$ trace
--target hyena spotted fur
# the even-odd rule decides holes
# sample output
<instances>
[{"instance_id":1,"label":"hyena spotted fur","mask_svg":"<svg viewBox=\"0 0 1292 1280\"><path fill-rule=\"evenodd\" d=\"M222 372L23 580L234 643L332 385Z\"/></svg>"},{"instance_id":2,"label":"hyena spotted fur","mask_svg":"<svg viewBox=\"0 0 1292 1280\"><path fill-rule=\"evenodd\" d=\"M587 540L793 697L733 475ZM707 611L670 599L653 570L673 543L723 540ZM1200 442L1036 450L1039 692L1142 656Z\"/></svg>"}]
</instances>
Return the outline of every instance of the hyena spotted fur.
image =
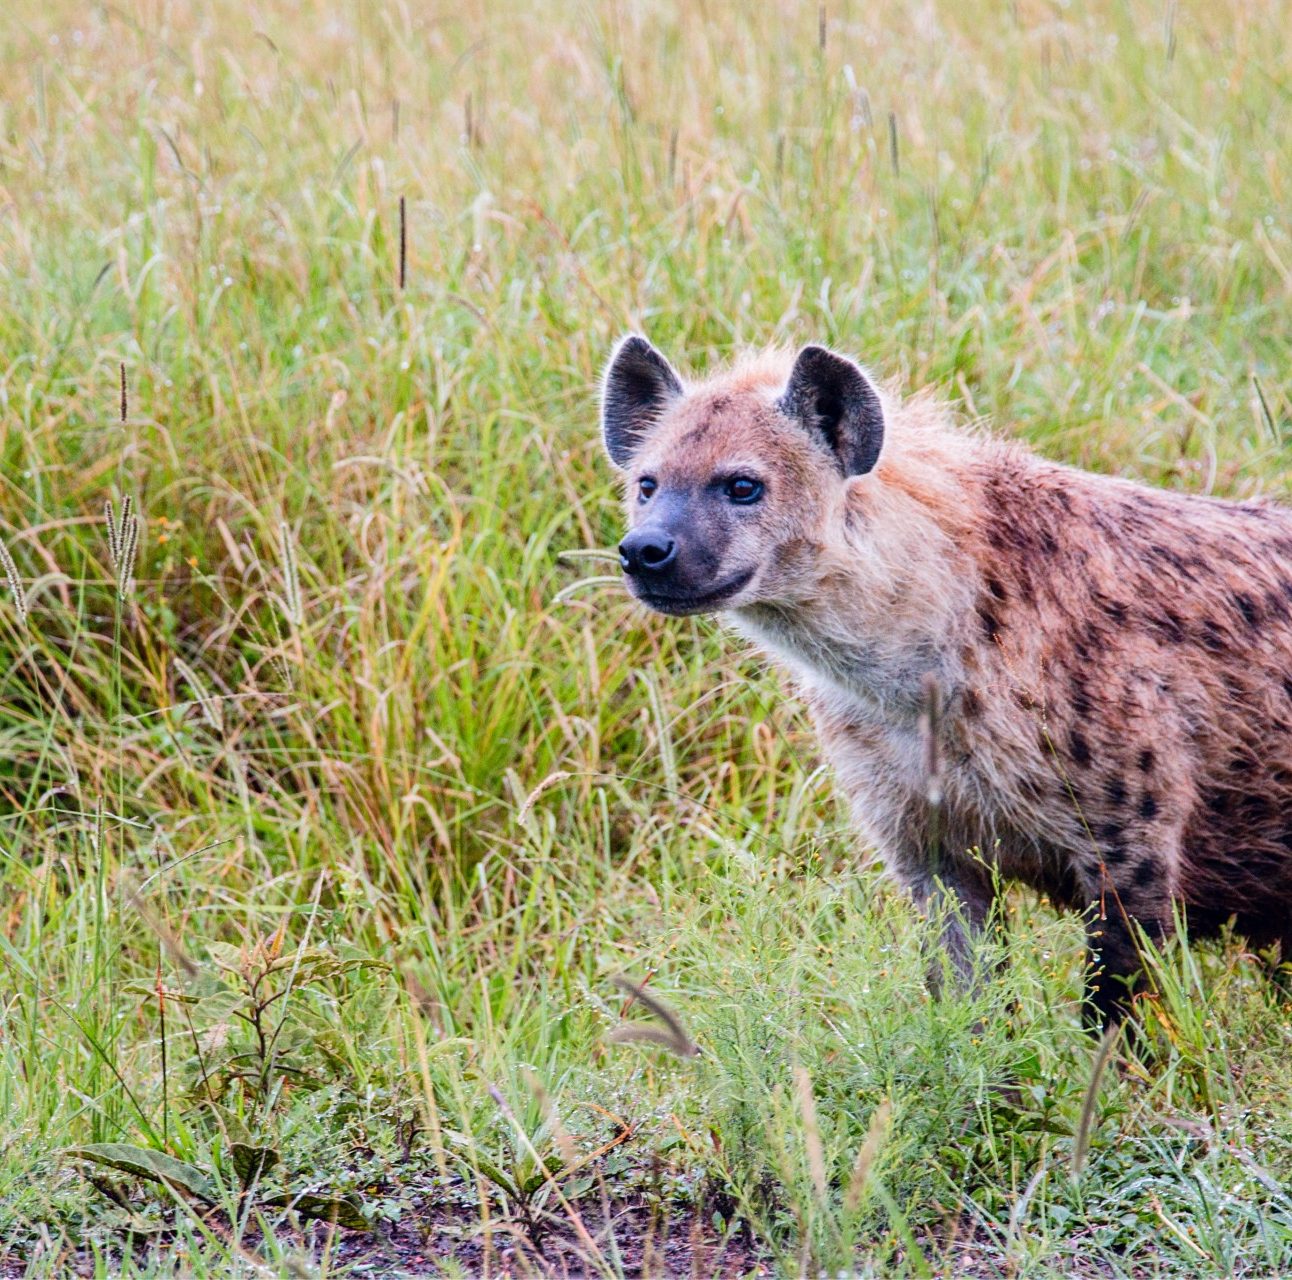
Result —
<instances>
[{"instance_id":1,"label":"hyena spotted fur","mask_svg":"<svg viewBox=\"0 0 1292 1280\"><path fill-rule=\"evenodd\" d=\"M619 552L631 594L667 615L717 612L794 676L860 828L895 877L926 905L950 901L944 940L958 970L973 972L971 935L992 916L995 882L1019 881L1086 915L1090 954L1087 1014L1107 1023L1121 1017L1139 964L1135 925L1162 939L1182 903L1192 935L1215 933L1229 922L1256 945L1292 950L1292 511L1264 502L1234 502L1164 491L1051 463L1020 446L960 427L928 396L898 401L850 360L819 347L755 357L691 385L643 338L631 335L617 346L604 378L602 428L609 455L626 480L629 527ZM942 795L936 810L928 800L928 690L941 691L936 733Z\"/></svg>"}]
</instances>

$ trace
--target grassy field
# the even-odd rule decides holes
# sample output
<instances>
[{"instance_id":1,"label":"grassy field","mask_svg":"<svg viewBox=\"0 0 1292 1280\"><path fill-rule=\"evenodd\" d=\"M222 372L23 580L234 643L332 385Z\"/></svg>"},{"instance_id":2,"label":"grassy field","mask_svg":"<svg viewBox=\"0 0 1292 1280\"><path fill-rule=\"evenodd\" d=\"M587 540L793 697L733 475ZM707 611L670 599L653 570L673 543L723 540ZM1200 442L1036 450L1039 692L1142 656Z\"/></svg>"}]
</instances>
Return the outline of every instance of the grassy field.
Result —
<instances>
[{"instance_id":1,"label":"grassy field","mask_svg":"<svg viewBox=\"0 0 1292 1280\"><path fill-rule=\"evenodd\" d=\"M1241 947L1171 947L1156 966L1143 1037L1102 1066L1077 1021L1080 928L1024 895L1014 903L1007 972L981 996L931 1003L922 983L924 928L852 840L803 716L777 680L712 624L645 617L592 552L617 541L617 493L596 434L595 380L614 337L637 326L695 370L753 344L823 340L1052 456L1190 491L1284 493L1292 435L1292 10L1278 1L694 4L658 0L500 5L13 0L0 22L0 535L12 562L0 618L0 1275L546 1275L1276 1276L1292 1273L1292 1018ZM620 974L654 994L680 1026L627 995Z\"/></svg>"}]
</instances>

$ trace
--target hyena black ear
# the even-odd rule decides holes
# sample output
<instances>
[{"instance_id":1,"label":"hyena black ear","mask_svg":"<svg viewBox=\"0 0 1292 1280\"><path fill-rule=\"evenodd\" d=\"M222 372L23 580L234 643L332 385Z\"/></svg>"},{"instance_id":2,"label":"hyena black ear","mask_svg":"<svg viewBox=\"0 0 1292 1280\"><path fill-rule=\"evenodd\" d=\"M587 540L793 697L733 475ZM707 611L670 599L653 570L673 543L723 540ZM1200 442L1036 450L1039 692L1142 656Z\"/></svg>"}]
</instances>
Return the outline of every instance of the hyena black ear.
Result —
<instances>
[{"instance_id":1,"label":"hyena black ear","mask_svg":"<svg viewBox=\"0 0 1292 1280\"><path fill-rule=\"evenodd\" d=\"M885 426L883 407L877 391L860 367L850 360L819 346L809 345L799 351L785 391L778 404L782 412L799 421L829 447L845 477L865 474L871 471L878 461L884 438Z\"/></svg>"},{"instance_id":2,"label":"hyena black ear","mask_svg":"<svg viewBox=\"0 0 1292 1280\"><path fill-rule=\"evenodd\" d=\"M602 394L602 429L605 446L612 462L618 467L624 468L669 404L684 395L682 383L667 360L642 336L634 334L622 339L613 352L603 379Z\"/></svg>"}]
</instances>

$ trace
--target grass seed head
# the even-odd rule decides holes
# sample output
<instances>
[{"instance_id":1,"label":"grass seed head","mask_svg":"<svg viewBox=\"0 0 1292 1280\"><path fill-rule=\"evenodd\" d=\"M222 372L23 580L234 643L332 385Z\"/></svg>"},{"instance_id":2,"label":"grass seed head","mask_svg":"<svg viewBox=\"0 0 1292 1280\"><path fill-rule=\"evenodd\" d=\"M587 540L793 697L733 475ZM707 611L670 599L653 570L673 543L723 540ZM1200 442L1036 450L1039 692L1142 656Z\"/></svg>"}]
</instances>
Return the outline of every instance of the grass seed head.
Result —
<instances>
[{"instance_id":1,"label":"grass seed head","mask_svg":"<svg viewBox=\"0 0 1292 1280\"><path fill-rule=\"evenodd\" d=\"M29 604L25 589L7 545L0 540L0 564L3 568L14 603L16 614L20 625L26 625L29 613Z\"/></svg>"}]
</instances>

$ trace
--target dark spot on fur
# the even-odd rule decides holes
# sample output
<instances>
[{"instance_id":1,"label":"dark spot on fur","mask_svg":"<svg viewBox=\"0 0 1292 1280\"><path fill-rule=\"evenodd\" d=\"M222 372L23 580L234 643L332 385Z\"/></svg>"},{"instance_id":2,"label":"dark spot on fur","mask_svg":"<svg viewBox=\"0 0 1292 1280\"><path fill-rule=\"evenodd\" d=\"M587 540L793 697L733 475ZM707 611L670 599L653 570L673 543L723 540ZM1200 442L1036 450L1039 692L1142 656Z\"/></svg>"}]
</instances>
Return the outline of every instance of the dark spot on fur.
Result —
<instances>
[{"instance_id":1,"label":"dark spot on fur","mask_svg":"<svg viewBox=\"0 0 1292 1280\"><path fill-rule=\"evenodd\" d=\"M1074 762L1080 766L1088 766L1091 760L1091 753L1089 745L1083 735L1078 731L1073 731L1069 739L1069 752Z\"/></svg>"},{"instance_id":2,"label":"dark spot on fur","mask_svg":"<svg viewBox=\"0 0 1292 1280\"><path fill-rule=\"evenodd\" d=\"M1107 860L1114 861L1120 861L1124 859L1126 852L1126 837L1125 828L1117 821L1108 821L1099 825L1096 832L1098 840Z\"/></svg>"},{"instance_id":3,"label":"dark spot on fur","mask_svg":"<svg viewBox=\"0 0 1292 1280\"><path fill-rule=\"evenodd\" d=\"M1109 601L1105 607L1105 611L1107 615L1115 624L1120 625L1125 624L1128 613L1126 605L1119 601Z\"/></svg>"},{"instance_id":4,"label":"dark spot on fur","mask_svg":"<svg viewBox=\"0 0 1292 1280\"><path fill-rule=\"evenodd\" d=\"M1120 807L1125 804L1127 797L1127 791L1124 781L1118 776L1107 781L1105 788L1105 794L1109 804L1115 807Z\"/></svg>"},{"instance_id":5,"label":"dark spot on fur","mask_svg":"<svg viewBox=\"0 0 1292 1280\"><path fill-rule=\"evenodd\" d=\"M1003 627L997 614L986 601L980 601L977 611L979 621L984 637L992 644L998 643Z\"/></svg>"},{"instance_id":6,"label":"dark spot on fur","mask_svg":"<svg viewBox=\"0 0 1292 1280\"><path fill-rule=\"evenodd\" d=\"M1132 873L1132 880L1135 887L1143 888L1157 882L1160 876L1160 871L1157 861L1151 858L1146 858L1135 867Z\"/></svg>"},{"instance_id":7,"label":"dark spot on fur","mask_svg":"<svg viewBox=\"0 0 1292 1280\"><path fill-rule=\"evenodd\" d=\"M980 697L973 689L965 689L961 698L963 715L968 719L976 719L982 712L982 703Z\"/></svg>"},{"instance_id":8,"label":"dark spot on fur","mask_svg":"<svg viewBox=\"0 0 1292 1280\"><path fill-rule=\"evenodd\" d=\"M1234 602L1249 628L1256 628L1260 623L1261 618L1259 608L1251 596L1245 593L1237 593L1234 597Z\"/></svg>"},{"instance_id":9,"label":"dark spot on fur","mask_svg":"<svg viewBox=\"0 0 1292 1280\"><path fill-rule=\"evenodd\" d=\"M1163 608L1160 612L1149 617L1149 625L1165 639L1171 643L1176 644L1182 643L1185 638L1185 632L1182 620L1173 610Z\"/></svg>"},{"instance_id":10,"label":"dark spot on fur","mask_svg":"<svg viewBox=\"0 0 1292 1280\"><path fill-rule=\"evenodd\" d=\"M1154 763L1154 752L1150 749L1143 749L1139 756L1138 765L1141 772L1147 773L1152 770Z\"/></svg>"},{"instance_id":11,"label":"dark spot on fur","mask_svg":"<svg viewBox=\"0 0 1292 1280\"><path fill-rule=\"evenodd\" d=\"M1072 643L1074 653L1080 658L1083 668L1099 661L1112 645L1112 637L1107 629L1094 622L1088 622L1079 629Z\"/></svg>"},{"instance_id":12,"label":"dark spot on fur","mask_svg":"<svg viewBox=\"0 0 1292 1280\"><path fill-rule=\"evenodd\" d=\"M1073 681L1070 700L1073 711L1079 719L1086 720L1092 715L1092 702L1088 691L1083 681L1077 679Z\"/></svg>"},{"instance_id":13,"label":"dark spot on fur","mask_svg":"<svg viewBox=\"0 0 1292 1280\"><path fill-rule=\"evenodd\" d=\"M1258 792L1241 794L1237 804L1238 819L1244 828L1263 828L1277 822L1279 818L1279 809L1268 795Z\"/></svg>"},{"instance_id":14,"label":"dark spot on fur","mask_svg":"<svg viewBox=\"0 0 1292 1280\"><path fill-rule=\"evenodd\" d=\"M1049 529L1035 529L1018 523L1012 512L1008 517L989 525L988 540L993 549L1001 553L1013 553L1023 561L1034 558L1039 554L1054 555L1058 550L1058 544Z\"/></svg>"},{"instance_id":15,"label":"dark spot on fur","mask_svg":"<svg viewBox=\"0 0 1292 1280\"><path fill-rule=\"evenodd\" d=\"M988 591L996 601L1003 603L1007 600L1007 597L1005 589L1001 582L995 576L988 576L986 579L986 586Z\"/></svg>"},{"instance_id":16,"label":"dark spot on fur","mask_svg":"<svg viewBox=\"0 0 1292 1280\"><path fill-rule=\"evenodd\" d=\"M1204 619L1201 628L1202 643L1211 653L1223 653L1228 646L1228 642L1221 625L1215 619Z\"/></svg>"},{"instance_id":17,"label":"dark spot on fur","mask_svg":"<svg viewBox=\"0 0 1292 1280\"><path fill-rule=\"evenodd\" d=\"M1140 815L1146 820L1151 820L1157 815L1159 806L1155 797L1152 793L1146 792L1141 801L1139 808Z\"/></svg>"},{"instance_id":18,"label":"dark spot on fur","mask_svg":"<svg viewBox=\"0 0 1292 1280\"><path fill-rule=\"evenodd\" d=\"M1173 547L1156 543L1148 548L1149 555L1156 560L1168 564L1182 577L1187 581L1193 581L1195 576L1191 569L1197 563L1196 558L1187 558Z\"/></svg>"},{"instance_id":19,"label":"dark spot on fur","mask_svg":"<svg viewBox=\"0 0 1292 1280\"><path fill-rule=\"evenodd\" d=\"M1204 803L1208 810L1217 815L1223 815L1228 812L1231 802L1231 794L1224 790L1213 790L1204 793Z\"/></svg>"},{"instance_id":20,"label":"dark spot on fur","mask_svg":"<svg viewBox=\"0 0 1292 1280\"><path fill-rule=\"evenodd\" d=\"M1287 697L1292 701L1292 676L1285 675L1282 679L1282 683L1284 691Z\"/></svg>"}]
</instances>

